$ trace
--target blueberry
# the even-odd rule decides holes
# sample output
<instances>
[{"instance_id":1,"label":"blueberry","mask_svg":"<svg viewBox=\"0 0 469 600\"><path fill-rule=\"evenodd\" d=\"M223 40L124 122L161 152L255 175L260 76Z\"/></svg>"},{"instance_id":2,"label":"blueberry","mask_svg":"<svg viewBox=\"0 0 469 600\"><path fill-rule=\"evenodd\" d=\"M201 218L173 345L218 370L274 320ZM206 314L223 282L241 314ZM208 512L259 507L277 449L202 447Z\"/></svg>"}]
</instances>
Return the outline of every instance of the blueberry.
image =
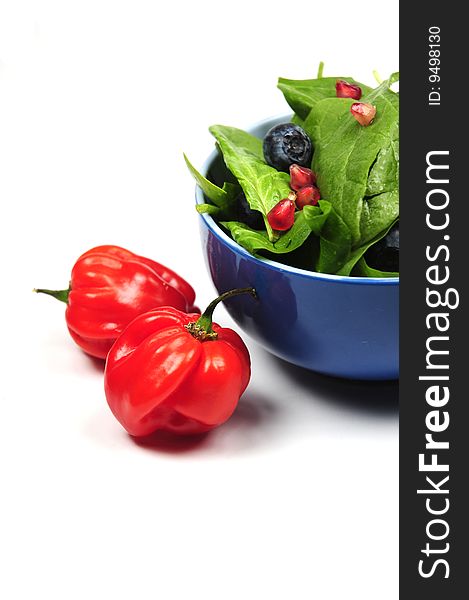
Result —
<instances>
[{"instance_id":1,"label":"blueberry","mask_svg":"<svg viewBox=\"0 0 469 600\"><path fill-rule=\"evenodd\" d=\"M249 204L244 193L242 192L237 196L236 203L236 214L237 220L244 223L253 229L260 230L265 228L264 220L261 213L259 211L251 209Z\"/></svg>"},{"instance_id":2,"label":"blueberry","mask_svg":"<svg viewBox=\"0 0 469 600\"><path fill-rule=\"evenodd\" d=\"M365 260L370 267L383 271L392 272L399 272L399 223L397 223L388 233L387 235L371 247L365 254Z\"/></svg>"},{"instance_id":3,"label":"blueberry","mask_svg":"<svg viewBox=\"0 0 469 600\"><path fill-rule=\"evenodd\" d=\"M298 164L305 167L311 167L313 149L311 140L304 130L296 124L290 123L284 123L272 127L267 133L263 142L263 150L265 161L271 166L278 170L288 172L291 164Z\"/></svg>"}]
</instances>

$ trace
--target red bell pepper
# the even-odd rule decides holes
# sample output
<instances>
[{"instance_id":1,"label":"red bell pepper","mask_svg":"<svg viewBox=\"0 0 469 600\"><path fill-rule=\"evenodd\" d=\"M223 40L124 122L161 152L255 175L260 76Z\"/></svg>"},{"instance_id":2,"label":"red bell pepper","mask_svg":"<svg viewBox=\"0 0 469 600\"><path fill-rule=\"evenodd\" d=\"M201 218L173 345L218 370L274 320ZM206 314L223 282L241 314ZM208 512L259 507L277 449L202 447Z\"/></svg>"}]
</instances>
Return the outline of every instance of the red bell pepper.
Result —
<instances>
[{"instance_id":1,"label":"red bell pepper","mask_svg":"<svg viewBox=\"0 0 469 600\"><path fill-rule=\"evenodd\" d=\"M202 315L184 313L174 308L164 307L153 310L139 316L125 329L108 354L105 370L105 390L107 401L115 417L132 436L145 436L159 430L182 434L193 434L205 432L225 422L232 414L250 379L250 357L245 344L236 332L212 322L212 312L219 302L239 293L256 293L252 288L229 291L213 301Z\"/></svg>"},{"instance_id":2,"label":"red bell pepper","mask_svg":"<svg viewBox=\"0 0 469 600\"><path fill-rule=\"evenodd\" d=\"M76 343L87 353L98 358L105 358L112 345L128 324L137 316L151 309L161 306L171 306L187 312L192 306L195 299L195 292L189 284L170 269L152 260L137 255L123 248L109 245L105 245L91 249L79 257L72 270L69 289L57 291L38 288L34 291L51 295L67 304L65 315L66 321L70 334Z\"/></svg>"}]
</instances>

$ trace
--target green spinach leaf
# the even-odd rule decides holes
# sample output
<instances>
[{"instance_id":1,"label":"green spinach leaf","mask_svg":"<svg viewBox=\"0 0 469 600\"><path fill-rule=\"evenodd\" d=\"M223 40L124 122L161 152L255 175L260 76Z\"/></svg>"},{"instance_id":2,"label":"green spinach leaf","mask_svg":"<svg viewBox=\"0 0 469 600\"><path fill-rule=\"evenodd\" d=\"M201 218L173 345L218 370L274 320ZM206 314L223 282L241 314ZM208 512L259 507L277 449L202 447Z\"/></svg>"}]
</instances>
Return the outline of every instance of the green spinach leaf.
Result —
<instances>
[{"instance_id":1,"label":"green spinach leaf","mask_svg":"<svg viewBox=\"0 0 469 600\"><path fill-rule=\"evenodd\" d=\"M320 101L327 98L336 98L336 90L335 86L338 79L342 79L361 87L364 95L368 94L373 89L348 77L322 77L317 79L299 80L295 80L279 78L278 83L278 87L283 93L286 100L297 116L301 119L305 120L308 116L312 108Z\"/></svg>"},{"instance_id":2,"label":"green spinach leaf","mask_svg":"<svg viewBox=\"0 0 469 600\"><path fill-rule=\"evenodd\" d=\"M295 222L292 228L284 233L275 241L271 241L268 236L267 232L254 230L242 223L236 222L222 222L221 224L229 230L234 240L251 253L256 254L260 251L264 250L276 254L282 254L292 252L301 246L306 240L312 232L319 234L324 224L328 218L331 206L327 201L321 201L321 206L306 206L302 211L298 211L295 216Z\"/></svg>"},{"instance_id":3,"label":"green spinach leaf","mask_svg":"<svg viewBox=\"0 0 469 600\"><path fill-rule=\"evenodd\" d=\"M344 221L331 205L329 216L320 233L320 251L316 268L317 272L335 274L348 259L351 251L351 235L349 229Z\"/></svg>"},{"instance_id":4,"label":"green spinach leaf","mask_svg":"<svg viewBox=\"0 0 469 600\"><path fill-rule=\"evenodd\" d=\"M303 128L304 128L304 120L300 118L297 114L293 114L290 121L294 124L295 124Z\"/></svg>"},{"instance_id":5,"label":"green spinach leaf","mask_svg":"<svg viewBox=\"0 0 469 600\"><path fill-rule=\"evenodd\" d=\"M305 220L313 233L318 237L321 233L325 224L329 217L332 209L331 203L326 200L319 200L318 205L314 206L305 206L302 210Z\"/></svg>"},{"instance_id":6,"label":"green spinach leaf","mask_svg":"<svg viewBox=\"0 0 469 600\"><path fill-rule=\"evenodd\" d=\"M197 183L202 190L206 198L212 202L214 207L218 208L218 211L214 211L209 204L204 204L198 205L197 210L200 212L208 212L211 214L228 214L234 209L236 197L240 190L239 185L231 183L225 183L222 189L210 181L199 172L195 168L184 153L184 159L189 170Z\"/></svg>"},{"instance_id":7,"label":"green spinach leaf","mask_svg":"<svg viewBox=\"0 0 469 600\"><path fill-rule=\"evenodd\" d=\"M208 214L214 217L219 218L223 218L224 213L222 209L218 207L213 204L205 203L200 204L196 204L196 209L199 214Z\"/></svg>"},{"instance_id":8,"label":"green spinach leaf","mask_svg":"<svg viewBox=\"0 0 469 600\"><path fill-rule=\"evenodd\" d=\"M386 229L378 234L371 240L370 240L361 246L355 249L351 249L349 255L344 263L336 272L339 275L347 275L347 276L351 274L355 266L361 259L365 253L370 247L381 239L386 236L389 231L393 226L397 220L394 220Z\"/></svg>"},{"instance_id":9,"label":"green spinach leaf","mask_svg":"<svg viewBox=\"0 0 469 600\"><path fill-rule=\"evenodd\" d=\"M271 242L276 241L276 236L267 221L266 215L280 200L287 197L290 192L289 177L287 173L280 172L265 163L262 148L262 141L244 131L231 127L216 125L209 128L210 132L214 135L221 150L227 167L237 179L245 194L251 208L258 211L263 215L268 237Z\"/></svg>"},{"instance_id":10,"label":"green spinach leaf","mask_svg":"<svg viewBox=\"0 0 469 600\"><path fill-rule=\"evenodd\" d=\"M386 229L398 216L398 96L388 88L395 79L394 75L367 95L362 101L373 103L377 108L377 115L373 124L362 128L348 111L353 100L348 99L330 98L318 101L305 122L305 129L311 137L315 148L313 168L318 174L318 182L322 195L332 203L335 211L346 224L351 234L352 249L359 248Z\"/></svg>"}]
</instances>

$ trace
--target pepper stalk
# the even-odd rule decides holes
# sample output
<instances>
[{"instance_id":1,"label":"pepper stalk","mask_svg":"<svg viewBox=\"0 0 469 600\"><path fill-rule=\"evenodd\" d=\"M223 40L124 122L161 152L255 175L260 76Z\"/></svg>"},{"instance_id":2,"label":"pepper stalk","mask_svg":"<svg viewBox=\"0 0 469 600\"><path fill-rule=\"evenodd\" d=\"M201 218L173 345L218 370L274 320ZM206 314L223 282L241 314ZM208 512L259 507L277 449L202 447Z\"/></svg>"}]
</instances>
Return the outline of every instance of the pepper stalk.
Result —
<instances>
[{"instance_id":1,"label":"pepper stalk","mask_svg":"<svg viewBox=\"0 0 469 600\"><path fill-rule=\"evenodd\" d=\"M186 330L195 338L202 342L208 340L212 341L218 339L218 334L213 330L212 323L212 318L214 310L219 303L224 301L229 298L246 293L249 293L254 298L258 298L254 288L247 287L245 288L239 288L228 291L222 294L217 298L211 302L196 322L191 322L185 326Z\"/></svg>"},{"instance_id":2,"label":"pepper stalk","mask_svg":"<svg viewBox=\"0 0 469 600\"><path fill-rule=\"evenodd\" d=\"M69 294L71 289L70 287L65 290L55 290L43 289L33 288L33 292L46 294L52 296L58 300L68 304Z\"/></svg>"}]
</instances>

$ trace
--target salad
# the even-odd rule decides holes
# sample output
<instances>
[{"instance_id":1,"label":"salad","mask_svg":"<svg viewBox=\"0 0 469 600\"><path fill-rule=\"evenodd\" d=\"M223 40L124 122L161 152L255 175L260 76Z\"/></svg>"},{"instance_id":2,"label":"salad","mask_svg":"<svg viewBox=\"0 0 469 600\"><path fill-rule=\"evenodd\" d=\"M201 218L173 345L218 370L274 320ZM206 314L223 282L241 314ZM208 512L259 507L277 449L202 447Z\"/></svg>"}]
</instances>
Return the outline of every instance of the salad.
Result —
<instances>
[{"instance_id":1,"label":"salad","mask_svg":"<svg viewBox=\"0 0 469 600\"><path fill-rule=\"evenodd\" d=\"M212 181L198 172L185 156L187 166L203 191L207 203L197 205L198 212L210 214L233 239L253 255L270 258L282 263L316 272L348 276L393 277L398 276L399 239L399 94L390 88L398 79L400 74L394 73L374 89L349 77L322 77L322 62L316 79L301 80L279 79L278 86L294 113L291 121L274 126L262 140L240 129L221 125L209 127L226 166L224 181Z\"/></svg>"}]
</instances>

